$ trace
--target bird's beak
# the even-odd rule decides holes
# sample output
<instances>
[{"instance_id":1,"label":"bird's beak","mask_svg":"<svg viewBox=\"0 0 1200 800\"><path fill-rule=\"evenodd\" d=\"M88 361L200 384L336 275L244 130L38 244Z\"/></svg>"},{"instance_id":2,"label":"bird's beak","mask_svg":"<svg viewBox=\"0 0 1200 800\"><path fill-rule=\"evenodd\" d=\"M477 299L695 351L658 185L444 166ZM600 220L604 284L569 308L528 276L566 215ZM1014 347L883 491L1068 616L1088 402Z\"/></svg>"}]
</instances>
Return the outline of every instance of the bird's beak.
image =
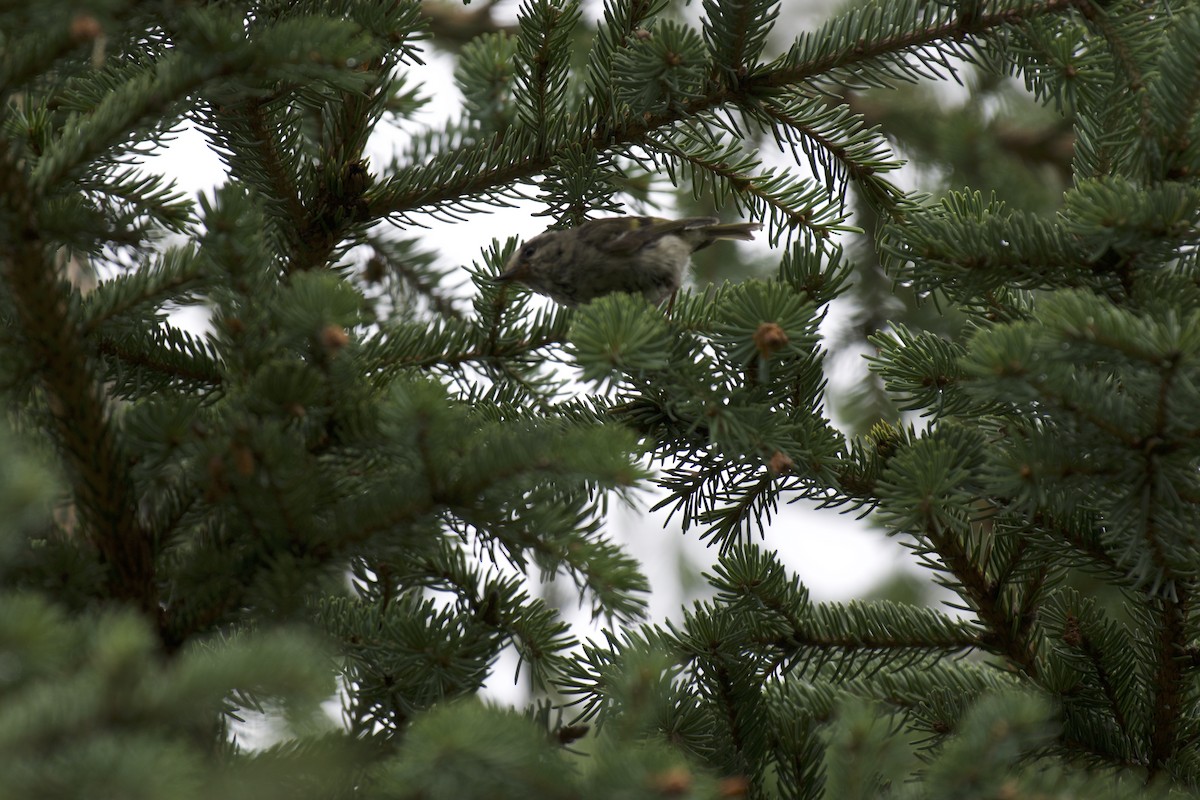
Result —
<instances>
[{"instance_id":1,"label":"bird's beak","mask_svg":"<svg viewBox=\"0 0 1200 800\"><path fill-rule=\"evenodd\" d=\"M504 270L495 280L500 283L521 282L525 281L529 275L529 268L527 263L516 258L514 258L509 261Z\"/></svg>"}]
</instances>

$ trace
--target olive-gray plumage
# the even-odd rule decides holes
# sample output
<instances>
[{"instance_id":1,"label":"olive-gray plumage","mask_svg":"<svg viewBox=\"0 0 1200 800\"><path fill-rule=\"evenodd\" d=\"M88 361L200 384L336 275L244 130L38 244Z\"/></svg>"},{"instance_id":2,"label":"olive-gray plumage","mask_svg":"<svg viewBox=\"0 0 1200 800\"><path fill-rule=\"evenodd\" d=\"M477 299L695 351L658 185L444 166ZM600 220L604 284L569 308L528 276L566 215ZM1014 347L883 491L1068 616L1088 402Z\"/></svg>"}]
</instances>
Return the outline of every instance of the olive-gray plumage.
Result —
<instances>
[{"instance_id":1,"label":"olive-gray plumage","mask_svg":"<svg viewBox=\"0 0 1200 800\"><path fill-rule=\"evenodd\" d=\"M692 253L720 239L751 240L760 223L719 224L715 217L699 217L676 220L639 216L623 216L587 221L574 228L547 231L529 240L513 254L498 279L503 282L517 282L568 307L574 307L614 292L641 294L654 304L661 303L678 290Z\"/></svg>"}]
</instances>

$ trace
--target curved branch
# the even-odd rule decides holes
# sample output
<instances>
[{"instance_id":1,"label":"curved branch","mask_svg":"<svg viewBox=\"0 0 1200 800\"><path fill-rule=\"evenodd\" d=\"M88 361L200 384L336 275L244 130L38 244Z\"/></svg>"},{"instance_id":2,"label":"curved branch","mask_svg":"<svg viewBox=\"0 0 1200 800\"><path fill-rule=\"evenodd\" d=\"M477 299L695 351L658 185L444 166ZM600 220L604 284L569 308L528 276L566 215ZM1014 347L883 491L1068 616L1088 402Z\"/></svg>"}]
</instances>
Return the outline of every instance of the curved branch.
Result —
<instances>
[{"instance_id":1,"label":"curved branch","mask_svg":"<svg viewBox=\"0 0 1200 800\"><path fill-rule=\"evenodd\" d=\"M585 127L582 120L566 129L592 130L590 145L598 151L639 143L651 132L723 106L750 103L757 97L792 89L836 70L861 66L876 59L926 47L947 39L961 40L1040 16L1060 13L1076 7L1075 0L1048 0L1021 10L1007 9L969 19L948 19L939 24L903 32L866 42L857 42L817 59L761 71L740 80L736 89L719 83L706 93L661 112L625 116L615 124L599 113L593 123ZM371 216L400 215L498 191L512 184L529 180L548 169L563 150L575 141L546 142L543 148L531 147L522 153L515 150L510 140L500 137L449 154L460 166L466 158L476 169L462 169L449 174L441 160L411 166L369 200Z\"/></svg>"}]
</instances>

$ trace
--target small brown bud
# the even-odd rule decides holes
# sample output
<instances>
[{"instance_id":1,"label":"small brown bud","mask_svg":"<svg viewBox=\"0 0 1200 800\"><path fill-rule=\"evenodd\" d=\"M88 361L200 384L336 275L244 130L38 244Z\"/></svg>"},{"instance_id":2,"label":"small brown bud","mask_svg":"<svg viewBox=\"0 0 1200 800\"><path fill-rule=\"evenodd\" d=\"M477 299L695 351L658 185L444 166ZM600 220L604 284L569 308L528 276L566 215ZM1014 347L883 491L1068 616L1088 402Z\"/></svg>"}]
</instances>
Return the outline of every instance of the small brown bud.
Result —
<instances>
[{"instance_id":1,"label":"small brown bud","mask_svg":"<svg viewBox=\"0 0 1200 800\"><path fill-rule=\"evenodd\" d=\"M780 451L776 450L770 457L768 463L768 467L772 475L778 476L789 473L794 466L794 461L788 456Z\"/></svg>"},{"instance_id":2,"label":"small brown bud","mask_svg":"<svg viewBox=\"0 0 1200 800\"><path fill-rule=\"evenodd\" d=\"M790 340L783 328L774 322L765 322L760 324L753 336L754 342L760 356L764 358L768 358L788 344Z\"/></svg>"},{"instance_id":3,"label":"small brown bud","mask_svg":"<svg viewBox=\"0 0 1200 800\"><path fill-rule=\"evenodd\" d=\"M995 795L998 800L1016 800L1023 796L1023 788L1016 780L1009 778L998 788Z\"/></svg>"},{"instance_id":4,"label":"small brown bud","mask_svg":"<svg viewBox=\"0 0 1200 800\"><path fill-rule=\"evenodd\" d=\"M239 335L245 331L245 324L237 317L226 317L223 322L226 329L229 333L235 336Z\"/></svg>"},{"instance_id":5,"label":"small brown bud","mask_svg":"<svg viewBox=\"0 0 1200 800\"><path fill-rule=\"evenodd\" d=\"M241 477L249 477L254 474L255 462L255 458L251 449L247 446L238 442L231 447L231 453L235 470Z\"/></svg>"},{"instance_id":6,"label":"small brown bud","mask_svg":"<svg viewBox=\"0 0 1200 800\"><path fill-rule=\"evenodd\" d=\"M207 468L209 484L206 494L206 500L213 501L217 500L228 492L228 484L226 474L226 466L223 458L218 454L213 454L208 461Z\"/></svg>"},{"instance_id":7,"label":"small brown bud","mask_svg":"<svg viewBox=\"0 0 1200 800\"><path fill-rule=\"evenodd\" d=\"M296 402L289 405L287 408L288 413L299 419L304 418L307 414L306 408L300 403Z\"/></svg>"},{"instance_id":8,"label":"small brown bud","mask_svg":"<svg viewBox=\"0 0 1200 800\"><path fill-rule=\"evenodd\" d=\"M586 735L590 731L590 726L585 724L577 724L575 725L566 725L559 727L554 736L561 745L568 745L576 741Z\"/></svg>"},{"instance_id":9,"label":"small brown bud","mask_svg":"<svg viewBox=\"0 0 1200 800\"><path fill-rule=\"evenodd\" d=\"M102 26L94 16L81 12L73 16L69 25L69 34L72 41L78 43L94 40L104 35Z\"/></svg>"},{"instance_id":10,"label":"small brown bud","mask_svg":"<svg viewBox=\"0 0 1200 800\"><path fill-rule=\"evenodd\" d=\"M739 775L722 778L718 784L718 795L723 798L735 798L744 797L748 795L750 787L750 782L745 776Z\"/></svg>"},{"instance_id":11,"label":"small brown bud","mask_svg":"<svg viewBox=\"0 0 1200 800\"><path fill-rule=\"evenodd\" d=\"M387 275L387 262L378 255L370 257L363 270L363 277L368 283L373 285L381 283Z\"/></svg>"},{"instance_id":12,"label":"small brown bud","mask_svg":"<svg viewBox=\"0 0 1200 800\"><path fill-rule=\"evenodd\" d=\"M320 343L328 352L337 352L346 346L350 340L348 333L341 326L334 324L329 324L323 328L320 334Z\"/></svg>"},{"instance_id":13,"label":"small brown bud","mask_svg":"<svg viewBox=\"0 0 1200 800\"><path fill-rule=\"evenodd\" d=\"M652 32L643 28L638 28L633 31L633 37L640 41L646 41L652 38Z\"/></svg>"},{"instance_id":14,"label":"small brown bud","mask_svg":"<svg viewBox=\"0 0 1200 800\"><path fill-rule=\"evenodd\" d=\"M651 784L654 789L663 795L670 796L683 795L691 790L693 779L691 774L685 767L674 767L662 772L651 776Z\"/></svg>"}]
</instances>

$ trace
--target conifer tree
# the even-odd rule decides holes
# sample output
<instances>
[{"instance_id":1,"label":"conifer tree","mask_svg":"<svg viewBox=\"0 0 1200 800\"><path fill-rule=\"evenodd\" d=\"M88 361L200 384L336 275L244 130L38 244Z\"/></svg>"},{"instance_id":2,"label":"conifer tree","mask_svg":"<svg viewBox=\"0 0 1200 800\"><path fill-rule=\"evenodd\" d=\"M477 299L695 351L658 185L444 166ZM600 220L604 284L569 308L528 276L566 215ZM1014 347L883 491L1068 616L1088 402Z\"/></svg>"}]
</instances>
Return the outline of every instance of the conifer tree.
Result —
<instances>
[{"instance_id":1,"label":"conifer tree","mask_svg":"<svg viewBox=\"0 0 1200 800\"><path fill-rule=\"evenodd\" d=\"M495 4L394 0L50 0L0 5L0 382L8 412L0 431L0 797L247 798L1188 797L1200 788L1200 479L1200 8L1180 0L907 0L855 3L797 34L793 0L604 0L522 0L510 25ZM677 188L675 207L764 223L773 275L683 290L666 311L620 293L569 311L493 281L518 241L482 242L464 295L421 226L432 217L463 222L525 197L555 226L646 209ZM894 601L819 603L755 537L782 503L800 499L872 516L952 593L961 614ZM643 487L660 486L686 533L712 543L711 595L673 623L646 620L642 569L603 530L608 502ZM872 383L855 401L857 433L830 423L820 323L833 300L853 296L870 334ZM140 160L187 124L202 130L229 170L214 193L191 199ZM448 123L412 133L425 96L412 72L433 49L453 53L464 104ZM503 648L514 648L537 694L528 709L498 709L476 699ZM572 582L606 633L581 643L535 585L548 576ZM1038 104L1039 134L1006 128L980 98L1011 95L1015 86ZM924 91L946 77L964 81L974 101L940 116ZM363 148L378 127L409 122L391 163L369 162ZM903 189L899 149L945 178L944 191ZM270 719L276 741L249 748L235 722L253 713ZM171 312L183 304L207 309L210 333L186 333ZM342 725L320 710L339 703Z\"/></svg>"}]
</instances>

